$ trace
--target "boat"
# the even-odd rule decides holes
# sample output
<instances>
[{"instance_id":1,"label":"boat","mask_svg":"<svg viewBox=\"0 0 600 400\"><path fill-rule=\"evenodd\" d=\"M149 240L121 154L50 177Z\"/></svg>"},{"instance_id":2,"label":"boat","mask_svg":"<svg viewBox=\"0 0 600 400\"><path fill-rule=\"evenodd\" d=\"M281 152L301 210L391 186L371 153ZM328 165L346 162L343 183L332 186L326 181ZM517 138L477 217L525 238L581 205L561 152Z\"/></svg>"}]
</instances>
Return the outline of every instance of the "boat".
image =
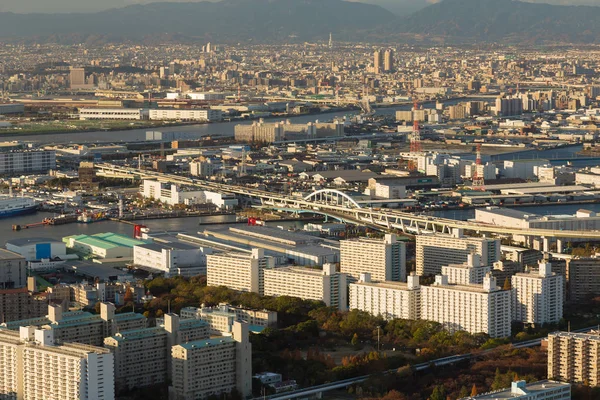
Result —
<instances>
[{"instance_id":1,"label":"boat","mask_svg":"<svg viewBox=\"0 0 600 400\"><path fill-rule=\"evenodd\" d=\"M2 218L33 213L38 209L38 205L33 198L27 197L0 196L0 218Z\"/></svg>"},{"instance_id":2,"label":"boat","mask_svg":"<svg viewBox=\"0 0 600 400\"><path fill-rule=\"evenodd\" d=\"M90 223L102 221L107 219L104 213L93 213L83 212L78 216L77 221L77 222L82 223Z\"/></svg>"},{"instance_id":3,"label":"boat","mask_svg":"<svg viewBox=\"0 0 600 400\"><path fill-rule=\"evenodd\" d=\"M61 225L76 222L78 216L75 214L65 214L61 215L49 218L45 218L43 222L48 225Z\"/></svg>"}]
</instances>

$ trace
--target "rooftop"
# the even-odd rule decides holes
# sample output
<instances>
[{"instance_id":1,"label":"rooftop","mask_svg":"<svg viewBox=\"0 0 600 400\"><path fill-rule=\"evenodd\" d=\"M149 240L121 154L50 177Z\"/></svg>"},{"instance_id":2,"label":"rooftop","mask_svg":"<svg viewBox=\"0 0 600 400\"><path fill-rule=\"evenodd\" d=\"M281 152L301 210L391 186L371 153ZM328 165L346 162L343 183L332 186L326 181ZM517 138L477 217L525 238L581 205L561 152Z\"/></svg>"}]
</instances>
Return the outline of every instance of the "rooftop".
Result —
<instances>
[{"instance_id":1,"label":"rooftop","mask_svg":"<svg viewBox=\"0 0 600 400\"><path fill-rule=\"evenodd\" d=\"M25 259L20 254L4 249L0 249L0 260L8 260L21 259Z\"/></svg>"},{"instance_id":2,"label":"rooftop","mask_svg":"<svg viewBox=\"0 0 600 400\"><path fill-rule=\"evenodd\" d=\"M533 383L527 384L523 381L515 382L512 383L513 387L472 397L468 397L467 399L487 400L494 400L517 399L521 398L525 399L538 398L538 396L545 392L562 388L566 390L570 388L570 384L548 380L544 380Z\"/></svg>"},{"instance_id":3,"label":"rooftop","mask_svg":"<svg viewBox=\"0 0 600 400\"><path fill-rule=\"evenodd\" d=\"M227 344L235 342L232 337L225 336L221 337L196 341L189 342L179 345L187 350L198 348L202 348Z\"/></svg>"},{"instance_id":4,"label":"rooftop","mask_svg":"<svg viewBox=\"0 0 600 400\"><path fill-rule=\"evenodd\" d=\"M31 244L46 243L60 243L60 240L58 240L50 238L35 237L33 238L20 238L9 240L5 244L10 244L16 246L23 246Z\"/></svg>"}]
</instances>

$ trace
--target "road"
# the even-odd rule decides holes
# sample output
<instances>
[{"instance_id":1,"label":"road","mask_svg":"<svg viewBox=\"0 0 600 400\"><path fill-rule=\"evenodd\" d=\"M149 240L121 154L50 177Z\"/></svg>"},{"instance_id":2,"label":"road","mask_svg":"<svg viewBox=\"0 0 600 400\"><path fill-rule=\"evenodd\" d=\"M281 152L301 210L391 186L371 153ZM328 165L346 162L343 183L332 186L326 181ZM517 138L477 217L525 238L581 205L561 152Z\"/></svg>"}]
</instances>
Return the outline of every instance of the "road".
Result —
<instances>
[{"instance_id":1,"label":"road","mask_svg":"<svg viewBox=\"0 0 600 400\"><path fill-rule=\"evenodd\" d=\"M294 399L334 390L345 388L354 384L366 381L372 375L366 375L358 377L342 380L321 385L305 388L290 392L269 396L265 399L272 400L283 400ZM440 367L471 359L478 356L489 353L496 349L490 349L482 352L457 355L441 358L427 362L414 365L412 367L414 371L422 371L432 367ZM512 346L519 349L540 346L541 342L544 338L539 338L526 341L513 343ZM571 331L577 333L584 333L598 328L597 326ZM395 373L397 369L386 370L383 374L388 374ZM257 397L256 400L262 399L262 397Z\"/></svg>"}]
</instances>

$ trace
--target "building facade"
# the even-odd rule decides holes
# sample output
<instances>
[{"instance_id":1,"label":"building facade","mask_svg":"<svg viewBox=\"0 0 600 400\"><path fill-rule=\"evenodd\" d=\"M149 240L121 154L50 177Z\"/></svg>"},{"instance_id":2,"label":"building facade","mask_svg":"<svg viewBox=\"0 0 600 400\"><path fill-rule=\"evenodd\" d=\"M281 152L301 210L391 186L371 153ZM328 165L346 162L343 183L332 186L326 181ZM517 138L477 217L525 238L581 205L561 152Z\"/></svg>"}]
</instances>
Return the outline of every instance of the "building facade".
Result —
<instances>
[{"instance_id":1,"label":"building facade","mask_svg":"<svg viewBox=\"0 0 600 400\"><path fill-rule=\"evenodd\" d=\"M511 333L511 324L512 320L511 309L512 292L503 290L498 287L495 278L489 272L482 286L476 285L450 285L446 276L440 275L436 276L436 281L432 286L421 286L421 319L433 321L440 323L447 329L452 332L463 330L472 333L485 333L494 338L510 337Z\"/></svg>"},{"instance_id":2,"label":"building facade","mask_svg":"<svg viewBox=\"0 0 600 400\"><path fill-rule=\"evenodd\" d=\"M500 259L500 239L469 237L464 237L460 231L451 235L439 234L416 235L416 271L418 275L433 275L441 273L442 266L452 264L462 264L467 261L469 254L479 254L482 265L490 266Z\"/></svg>"},{"instance_id":3,"label":"building facade","mask_svg":"<svg viewBox=\"0 0 600 400\"><path fill-rule=\"evenodd\" d=\"M20 151L0 152L0 174L12 175L17 174L39 172L47 172L56 168L56 152L53 150L26 150Z\"/></svg>"},{"instance_id":4,"label":"building facade","mask_svg":"<svg viewBox=\"0 0 600 400\"><path fill-rule=\"evenodd\" d=\"M274 266L274 260L270 257L264 256L264 249L252 249L252 253L231 252L207 255L207 284L210 286L225 286L233 290L258 293L264 295L263 280L263 273L264 269Z\"/></svg>"},{"instance_id":5,"label":"building facade","mask_svg":"<svg viewBox=\"0 0 600 400\"><path fill-rule=\"evenodd\" d=\"M380 316L387 320L392 319L402 319L415 320L420 318L420 292L419 277L415 275L407 276L408 283L396 282L371 282L369 274L363 274L358 282L349 285L349 301L351 310L356 309L362 311L368 312L373 315Z\"/></svg>"},{"instance_id":6,"label":"building facade","mask_svg":"<svg viewBox=\"0 0 600 400\"><path fill-rule=\"evenodd\" d=\"M511 277L511 281L514 292L513 315L513 320L529 324L541 325L548 323L557 323L563 318L564 282L564 276L551 272L551 264L547 262L543 262L539 264L539 271L537 274L531 273L518 273Z\"/></svg>"},{"instance_id":7,"label":"building facade","mask_svg":"<svg viewBox=\"0 0 600 400\"><path fill-rule=\"evenodd\" d=\"M4 399L19 399L42 400L50 399L73 400L111 400L115 399L114 384L114 359L109 350L99 347L76 343L56 343L51 330L39 329L24 325L19 331L0 330L0 353L5 357L0 357L0 396Z\"/></svg>"},{"instance_id":8,"label":"building facade","mask_svg":"<svg viewBox=\"0 0 600 400\"><path fill-rule=\"evenodd\" d=\"M264 281L263 285L264 289L263 295L268 296L287 296L298 297L304 299L322 301L329 307L336 307L341 310L347 310L347 274L336 272L336 266L333 264L325 264L321 270L311 268L295 267L290 267L270 268L263 271L264 277Z\"/></svg>"},{"instance_id":9,"label":"building facade","mask_svg":"<svg viewBox=\"0 0 600 400\"><path fill-rule=\"evenodd\" d=\"M357 281L362 273L369 273L373 281L383 282L384 281L406 281L406 247L404 243L397 240L396 234L387 234L382 240L378 239L360 238L356 240L346 240L340 241L340 272L347 274L351 281Z\"/></svg>"},{"instance_id":10,"label":"building facade","mask_svg":"<svg viewBox=\"0 0 600 400\"><path fill-rule=\"evenodd\" d=\"M565 332L556 332L548 335L548 378L573 383L584 383L591 386L596 386L600 385L600 373L598 360L600 359L600 335L596 332L593 334L589 334Z\"/></svg>"},{"instance_id":11,"label":"building facade","mask_svg":"<svg viewBox=\"0 0 600 400\"><path fill-rule=\"evenodd\" d=\"M201 400L211 396L222 396L236 389L244 399L252 393L252 353L247 324L235 322L233 328L232 336L201 340L173 346L171 351L172 357L172 383L169 399L174 400Z\"/></svg>"}]
</instances>

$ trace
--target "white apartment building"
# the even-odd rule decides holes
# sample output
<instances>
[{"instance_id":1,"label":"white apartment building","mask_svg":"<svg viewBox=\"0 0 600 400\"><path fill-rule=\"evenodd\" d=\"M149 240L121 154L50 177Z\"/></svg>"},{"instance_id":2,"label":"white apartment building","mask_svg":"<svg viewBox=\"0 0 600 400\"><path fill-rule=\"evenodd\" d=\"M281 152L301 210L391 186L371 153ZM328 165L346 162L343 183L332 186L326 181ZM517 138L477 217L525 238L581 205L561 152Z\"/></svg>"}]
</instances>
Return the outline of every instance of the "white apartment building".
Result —
<instances>
[{"instance_id":1,"label":"white apartment building","mask_svg":"<svg viewBox=\"0 0 600 400\"><path fill-rule=\"evenodd\" d=\"M368 273L362 275L358 283L353 283L349 285L349 301L351 310L356 309L362 311L368 312L373 315L378 315L386 319L404 319L415 320L420 318L420 292L419 277L416 275L409 275L407 279L408 283L396 282L372 282Z\"/></svg>"},{"instance_id":2,"label":"white apartment building","mask_svg":"<svg viewBox=\"0 0 600 400\"><path fill-rule=\"evenodd\" d=\"M206 274L206 254L212 254L212 249L208 248L202 248L191 245L185 243L175 242L162 243L155 241L152 243L134 246L133 251L134 264L137 266L159 272L163 272L166 277L174 276L178 275L188 277Z\"/></svg>"},{"instance_id":3,"label":"white apartment building","mask_svg":"<svg viewBox=\"0 0 600 400\"><path fill-rule=\"evenodd\" d=\"M202 121L207 122L220 121L224 118L221 110L203 109L164 109L153 109L149 110L149 120L167 120L190 121Z\"/></svg>"},{"instance_id":4,"label":"white apartment building","mask_svg":"<svg viewBox=\"0 0 600 400\"><path fill-rule=\"evenodd\" d=\"M481 265L481 260L479 254L469 254L467 257L467 262L463 264L454 264L442 266L442 275L448 276L448 283L451 284L465 285L482 284L484 279L488 272L491 272L492 268L489 266Z\"/></svg>"},{"instance_id":5,"label":"white apartment building","mask_svg":"<svg viewBox=\"0 0 600 400\"><path fill-rule=\"evenodd\" d=\"M511 324L512 320L511 309L512 291L502 291L497 285L494 277L489 273L484 279L483 286L475 285L450 285L446 276L438 275L433 286L421 286L421 319L433 321L440 323L451 332L462 330L473 334L478 333L485 333L494 338L503 338L511 335Z\"/></svg>"},{"instance_id":6,"label":"white apartment building","mask_svg":"<svg viewBox=\"0 0 600 400\"><path fill-rule=\"evenodd\" d=\"M79 120L98 120L102 119L109 120L149 120L149 109L106 108L81 108L79 111Z\"/></svg>"},{"instance_id":7,"label":"white apartment building","mask_svg":"<svg viewBox=\"0 0 600 400\"><path fill-rule=\"evenodd\" d=\"M479 395L464 398L463 400L501 400L505 399L516 400L571 400L571 385L568 383L546 380L530 383L522 380L512 382L511 387L509 388Z\"/></svg>"},{"instance_id":8,"label":"white apartment building","mask_svg":"<svg viewBox=\"0 0 600 400\"><path fill-rule=\"evenodd\" d=\"M251 253L231 252L207 255L207 286L225 286L233 290L241 291L252 292L264 295L263 280L263 272L266 268L270 268L274 267L274 259L264 255L264 249L254 248Z\"/></svg>"},{"instance_id":9,"label":"white apartment building","mask_svg":"<svg viewBox=\"0 0 600 400\"><path fill-rule=\"evenodd\" d=\"M264 296L289 296L312 300L323 301L327 306L336 307L341 310L347 310L347 274L336 272L336 266L333 264L325 264L322 270L302 267L285 267L265 269L263 272L264 276Z\"/></svg>"},{"instance_id":10,"label":"white apartment building","mask_svg":"<svg viewBox=\"0 0 600 400\"><path fill-rule=\"evenodd\" d=\"M397 240L396 234L388 234L382 239L361 238L354 240L344 240L340 242L340 271L348 275L350 281L357 281L362 273L369 273L374 281L406 281L406 247L404 243Z\"/></svg>"},{"instance_id":11,"label":"white apartment building","mask_svg":"<svg viewBox=\"0 0 600 400\"><path fill-rule=\"evenodd\" d=\"M0 152L0 175L10 175L34 172L48 172L49 170L56 169L56 152L53 150L28 150L24 151L20 151Z\"/></svg>"},{"instance_id":12,"label":"white apartment building","mask_svg":"<svg viewBox=\"0 0 600 400\"><path fill-rule=\"evenodd\" d=\"M193 400L204 399L212 395L219 396L230 393L235 388L244 399L252 394L252 351L247 324L235 322L233 327L232 336L214 338L195 341L173 346L171 350L172 360L172 385L170 389L170 400Z\"/></svg>"},{"instance_id":13,"label":"white apartment building","mask_svg":"<svg viewBox=\"0 0 600 400\"><path fill-rule=\"evenodd\" d=\"M471 237L463 237L461 229L455 229L452 235L442 234L425 234L416 236L416 271L418 275L432 275L441 274L442 266L453 264L462 264L466 262L470 254L479 254L481 264L490 266L500 259L501 252L499 239Z\"/></svg>"},{"instance_id":14,"label":"white apartment building","mask_svg":"<svg viewBox=\"0 0 600 400\"><path fill-rule=\"evenodd\" d=\"M22 326L19 331L0 330L0 380L0 398L8 399L46 400L50 399L71 400L115 400L114 384L114 358L108 349L76 343L65 343L58 345L55 341L51 330L39 329L29 326Z\"/></svg>"},{"instance_id":15,"label":"white apartment building","mask_svg":"<svg viewBox=\"0 0 600 400\"><path fill-rule=\"evenodd\" d=\"M513 319L520 322L531 324L557 323L563 318L564 284L564 276L553 273L549 262L541 262L539 265L539 271L537 274L531 273L518 273L512 276L511 281L514 290Z\"/></svg>"}]
</instances>

